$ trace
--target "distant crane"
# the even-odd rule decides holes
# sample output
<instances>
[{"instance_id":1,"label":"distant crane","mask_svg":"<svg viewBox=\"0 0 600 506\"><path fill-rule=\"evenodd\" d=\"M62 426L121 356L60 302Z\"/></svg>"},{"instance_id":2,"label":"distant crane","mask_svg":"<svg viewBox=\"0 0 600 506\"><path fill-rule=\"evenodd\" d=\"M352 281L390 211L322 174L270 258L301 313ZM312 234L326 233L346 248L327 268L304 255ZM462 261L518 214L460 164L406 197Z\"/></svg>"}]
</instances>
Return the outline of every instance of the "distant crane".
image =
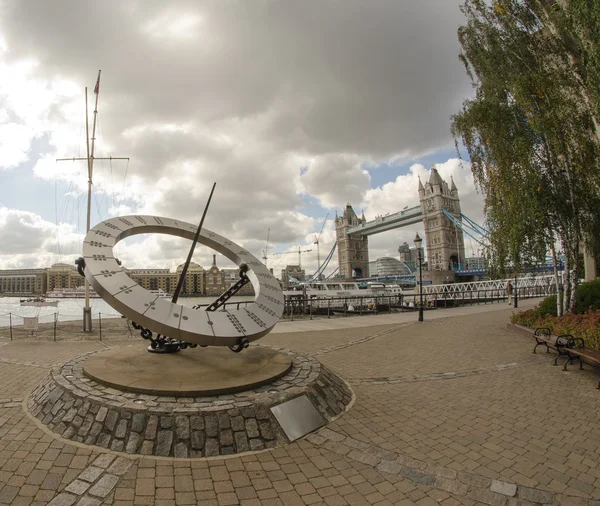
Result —
<instances>
[{"instance_id":1,"label":"distant crane","mask_svg":"<svg viewBox=\"0 0 600 506\"><path fill-rule=\"evenodd\" d=\"M266 267L267 267L268 253L269 240L270 232L270 227L268 230L265 248L263 251L263 259Z\"/></svg>"},{"instance_id":2,"label":"distant crane","mask_svg":"<svg viewBox=\"0 0 600 506\"><path fill-rule=\"evenodd\" d=\"M298 255L299 264L298 264L300 269L301 267L301 255L302 253L311 252L312 250L313 249L309 249L301 250L299 246L297 251ZM281 255L291 254L295 254L297 252L293 251L288 251L290 252L273 253L272 256Z\"/></svg>"},{"instance_id":3,"label":"distant crane","mask_svg":"<svg viewBox=\"0 0 600 506\"><path fill-rule=\"evenodd\" d=\"M317 245L317 270L319 269L321 264L320 261L320 257L319 240L321 236L324 229L325 224L326 224L329 213L327 213L320 231L318 235L319 236L315 236L315 241L316 242L312 243Z\"/></svg>"}]
</instances>

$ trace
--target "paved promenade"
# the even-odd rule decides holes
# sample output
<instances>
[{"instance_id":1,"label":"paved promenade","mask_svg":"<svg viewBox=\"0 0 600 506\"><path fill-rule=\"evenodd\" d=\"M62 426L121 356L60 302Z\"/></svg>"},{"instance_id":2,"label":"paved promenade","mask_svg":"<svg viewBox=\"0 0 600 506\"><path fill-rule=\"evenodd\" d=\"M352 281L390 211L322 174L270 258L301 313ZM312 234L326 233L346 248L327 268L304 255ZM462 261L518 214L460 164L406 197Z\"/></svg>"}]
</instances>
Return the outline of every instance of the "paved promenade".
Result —
<instances>
[{"instance_id":1,"label":"paved promenade","mask_svg":"<svg viewBox=\"0 0 600 506\"><path fill-rule=\"evenodd\" d=\"M31 339L0 343L0 504L21 505L127 505L136 504L279 505L312 504L441 505L473 504L506 505L547 504L600 506L600 392L595 389L600 371L573 367L566 373L551 365L554 354L532 354L533 340L506 328L512 310L506 303L425 312L425 322L417 323L417 313L341 318L281 323L261 342L289 347L312 355L347 381L355 393L355 402L347 412L325 428L283 448L226 458L200 459L143 458L104 450L57 438L24 410L27 394L46 376L52 366L81 354L121 343L117 341ZM535 301L520 301L521 307L532 307ZM184 353L202 353L198 348Z\"/></svg>"}]
</instances>

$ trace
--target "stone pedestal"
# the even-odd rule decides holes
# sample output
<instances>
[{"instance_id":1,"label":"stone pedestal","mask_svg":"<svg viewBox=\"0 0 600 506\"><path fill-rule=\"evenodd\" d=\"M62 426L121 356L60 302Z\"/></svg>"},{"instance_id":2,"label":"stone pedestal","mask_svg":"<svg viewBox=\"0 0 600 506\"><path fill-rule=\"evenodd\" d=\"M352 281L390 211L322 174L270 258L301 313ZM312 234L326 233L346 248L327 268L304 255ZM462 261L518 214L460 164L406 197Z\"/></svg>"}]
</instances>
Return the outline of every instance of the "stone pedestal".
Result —
<instances>
[{"instance_id":1,"label":"stone pedestal","mask_svg":"<svg viewBox=\"0 0 600 506\"><path fill-rule=\"evenodd\" d=\"M276 447L290 442L270 408L304 395L327 422L331 421L346 410L352 399L352 394L347 384L312 357L289 350L253 345L238 356L222 349L198 349L165 356L147 353L139 346L83 355L58 366L33 390L28 399L28 410L55 433L66 439L125 453L186 458L217 456ZM132 357L141 360L164 360L164 365L147 369L133 359L129 370L127 363ZM221 376L216 387L207 375L202 382L202 361L209 365L207 370ZM217 357L222 352L228 352L231 362L224 357L221 364L210 364L210 353ZM120 352L129 358L119 359ZM181 389L186 389L186 396L181 395Z\"/></svg>"}]
</instances>

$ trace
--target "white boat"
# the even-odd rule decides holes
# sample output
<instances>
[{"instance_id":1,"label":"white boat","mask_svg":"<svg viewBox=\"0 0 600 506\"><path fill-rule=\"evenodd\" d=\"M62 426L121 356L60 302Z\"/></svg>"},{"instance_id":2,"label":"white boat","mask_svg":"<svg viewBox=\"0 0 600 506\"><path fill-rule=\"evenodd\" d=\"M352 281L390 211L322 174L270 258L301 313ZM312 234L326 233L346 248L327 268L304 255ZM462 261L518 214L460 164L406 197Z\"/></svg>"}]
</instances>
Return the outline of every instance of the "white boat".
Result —
<instances>
[{"instance_id":1,"label":"white boat","mask_svg":"<svg viewBox=\"0 0 600 506\"><path fill-rule=\"evenodd\" d=\"M81 286L76 288L69 288L55 289L47 292L45 296L48 298L56 299L55 298L61 299L64 298L85 298L85 287ZM101 298L94 290L90 288L89 293L89 298Z\"/></svg>"},{"instance_id":2,"label":"white boat","mask_svg":"<svg viewBox=\"0 0 600 506\"><path fill-rule=\"evenodd\" d=\"M48 301L42 297L33 297L35 298L21 299L20 302L20 306L32 306L37 307L50 306L54 307L58 305L59 301Z\"/></svg>"},{"instance_id":3,"label":"white boat","mask_svg":"<svg viewBox=\"0 0 600 506\"><path fill-rule=\"evenodd\" d=\"M341 297L364 296L371 295L367 289L361 289L356 282L342 281L327 281L325 282L310 282L299 285L283 292L286 298L312 298L316 297L323 298Z\"/></svg>"},{"instance_id":4,"label":"white boat","mask_svg":"<svg viewBox=\"0 0 600 506\"><path fill-rule=\"evenodd\" d=\"M399 285L389 285L379 282L369 282L366 288L360 288L357 282L343 281L326 281L324 282L312 282L303 284L283 292L286 298L312 298L316 297L321 298L356 297L377 296L396 296L404 293L402 289Z\"/></svg>"}]
</instances>

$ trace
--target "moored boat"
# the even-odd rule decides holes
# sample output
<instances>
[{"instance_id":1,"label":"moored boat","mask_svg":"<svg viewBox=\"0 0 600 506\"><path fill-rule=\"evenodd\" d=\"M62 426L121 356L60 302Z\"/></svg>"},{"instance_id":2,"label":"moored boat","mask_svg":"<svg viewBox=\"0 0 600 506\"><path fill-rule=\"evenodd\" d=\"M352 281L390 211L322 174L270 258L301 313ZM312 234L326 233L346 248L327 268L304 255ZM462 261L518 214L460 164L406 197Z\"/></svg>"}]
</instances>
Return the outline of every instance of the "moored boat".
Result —
<instances>
[{"instance_id":1,"label":"moored boat","mask_svg":"<svg viewBox=\"0 0 600 506\"><path fill-rule=\"evenodd\" d=\"M33 297L35 298L21 299L20 302L20 306L31 306L38 307L49 306L53 306L53 307L57 306L59 301L49 301L42 297Z\"/></svg>"}]
</instances>

